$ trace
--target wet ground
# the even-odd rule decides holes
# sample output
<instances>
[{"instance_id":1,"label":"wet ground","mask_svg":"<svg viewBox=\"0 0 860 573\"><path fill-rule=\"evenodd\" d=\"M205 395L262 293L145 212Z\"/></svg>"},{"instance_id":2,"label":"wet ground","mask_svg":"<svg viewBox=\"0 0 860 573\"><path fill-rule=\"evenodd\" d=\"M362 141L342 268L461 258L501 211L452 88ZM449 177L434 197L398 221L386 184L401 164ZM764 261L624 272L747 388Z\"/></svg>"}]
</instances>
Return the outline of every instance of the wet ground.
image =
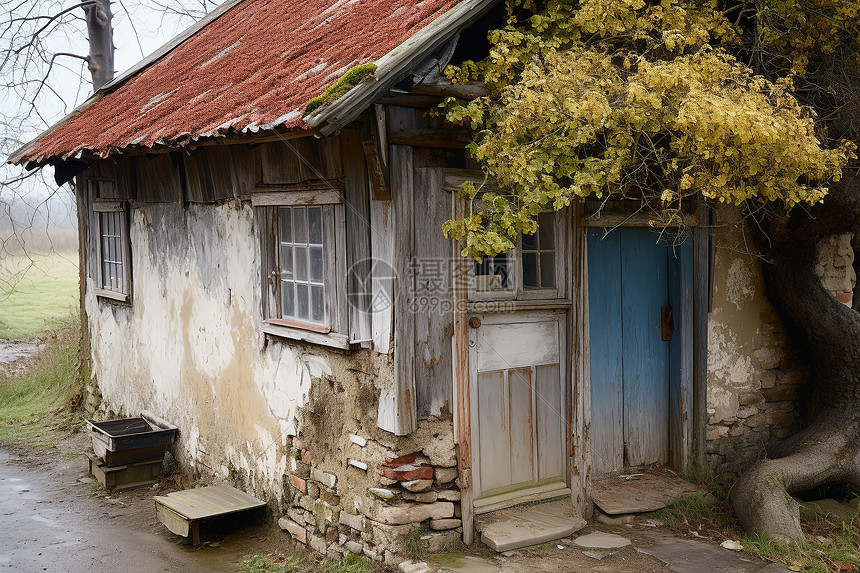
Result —
<instances>
[{"instance_id":1,"label":"wet ground","mask_svg":"<svg viewBox=\"0 0 860 573\"><path fill-rule=\"evenodd\" d=\"M208 543L199 548L191 547L165 529L155 518L153 491L141 490L111 495L93 484L86 471L86 458L82 456L49 462L20 457L7 451L0 451L0 571L85 573L130 570L155 573L181 571L235 572L240 561L246 554L271 551L273 543L268 539L275 531L264 523L254 523L249 527L231 528L227 534L218 531L208 534Z\"/></svg>"},{"instance_id":2,"label":"wet ground","mask_svg":"<svg viewBox=\"0 0 860 573\"><path fill-rule=\"evenodd\" d=\"M0 339L0 372L6 371L10 373L21 369L25 367L29 357L33 355L38 349L40 344L38 340L28 340L20 341Z\"/></svg>"}]
</instances>

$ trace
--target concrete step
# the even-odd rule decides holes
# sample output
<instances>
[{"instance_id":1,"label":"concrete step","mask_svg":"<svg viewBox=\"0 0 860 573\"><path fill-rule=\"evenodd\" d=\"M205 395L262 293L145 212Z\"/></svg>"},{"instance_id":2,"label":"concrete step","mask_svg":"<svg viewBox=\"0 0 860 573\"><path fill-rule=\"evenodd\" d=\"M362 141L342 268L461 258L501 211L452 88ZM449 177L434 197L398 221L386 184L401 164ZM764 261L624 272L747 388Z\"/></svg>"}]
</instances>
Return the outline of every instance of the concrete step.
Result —
<instances>
[{"instance_id":1,"label":"concrete step","mask_svg":"<svg viewBox=\"0 0 860 573\"><path fill-rule=\"evenodd\" d=\"M512 508L482 516L478 525L481 532L481 542L498 552L502 552L539 544L567 537L585 526L586 522L574 512L569 499L532 506Z\"/></svg>"}]
</instances>

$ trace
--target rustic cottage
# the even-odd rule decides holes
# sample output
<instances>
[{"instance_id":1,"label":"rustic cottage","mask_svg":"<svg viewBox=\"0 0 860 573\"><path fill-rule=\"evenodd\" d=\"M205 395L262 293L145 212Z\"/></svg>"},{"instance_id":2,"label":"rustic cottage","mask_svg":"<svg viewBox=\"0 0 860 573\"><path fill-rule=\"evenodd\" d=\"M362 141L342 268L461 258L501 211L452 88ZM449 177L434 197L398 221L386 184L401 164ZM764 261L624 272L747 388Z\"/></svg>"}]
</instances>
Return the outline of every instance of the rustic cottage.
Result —
<instances>
[{"instance_id":1,"label":"rustic cottage","mask_svg":"<svg viewBox=\"0 0 860 573\"><path fill-rule=\"evenodd\" d=\"M567 496L580 516L591 516L591 482L635 466L737 468L793 429L804 364L786 342L781 322L764 297L759 260L741 250L741 230L721 226L733 213L690 204L683 226L655 230L637 206L583 204L540 216L538 233L521 237L514 251L477 262L464 259L440 231L443 223L466 208L457 191L465 180L484 180L464 150L470 136L431 113L446 96L475 97L484 93L481 85L451 85L440 72L447 64L481 57L487 50L486 32L501 23L500 2L492 0L312 0L305 2L228 0L209 16L91 97L74 112L9 158L30 168L53 165L59 183L74 179L79 211L84 338L91 365L88 407L102 417L151 411L180 428L174 455L185 473L205 479L226 480L264 499L293 538L322 552L354 551L382 559L415 524L428 524L427 541L439 545L459 537L471 543L476 515L528 501ZM820 247L821 276L836 296L849 303L854 286L850 238Z\"/></svg>"}]
</instances>

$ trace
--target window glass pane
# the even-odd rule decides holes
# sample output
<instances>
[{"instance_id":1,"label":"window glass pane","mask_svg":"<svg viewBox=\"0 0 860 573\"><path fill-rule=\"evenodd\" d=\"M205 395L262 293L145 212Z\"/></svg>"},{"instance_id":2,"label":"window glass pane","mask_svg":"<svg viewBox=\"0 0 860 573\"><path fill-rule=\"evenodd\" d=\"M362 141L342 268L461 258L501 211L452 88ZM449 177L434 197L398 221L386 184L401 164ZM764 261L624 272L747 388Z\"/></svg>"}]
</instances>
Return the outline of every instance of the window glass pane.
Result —
<instances>
[{"instance_id":1,"label":"window glass pane","mask_svg":"<svg viewBox=\"0 0 860 573\"><path fill-rule=\"evenodd\" d=\"M296 246L294 250L294 265L295 279L301 281L306 281L308 278L307 253L307 247L302 247Z\"/></svg>"},{"instance_id":2,"label":"window glass pane","mask_svg":"<svg viewBox=\"0 0 860 573\"><path fill-rule=\"evenodd\" d=\"M109 263L103 261L102 268L102 288L110 289L110 272Z\"/></svg>"},{"instance_id":3,"label":"window glass pane","mask_svg":"<svg viewBox=\"0 0 860 573\"><path fill-rule=\"evenodd\" d=\"M281 267L280 271L281 273L281 278L286 279L293 279L293 247L286 245L281 245L281 259L280 263Z\"/></svg>"},{"instance_id":4,"label":"window glass pane","mask_svg":"<svg viewBox=\"0 0 860 573\"><path fill-rule=\"evenodd\" d=\"M311 289L312 308L311 309L311 321L318 323L323 323L325 319L324 294L324 288L321 286L313 286Z\"/></svg>"},{"instance_id":5,"label":"window glass pane","mask_svg":"<svg viewBox=\"0 0 860 573\"><path fill-rule=\"evenodd\" d=\"M280 239L281 242L292 242L292 237L291 230L292 226L291 213L291 208L279 208Z\"/></svg>"},{"instance_id":6,"label":"window glass pane","mask_svg":"<svg viewBox=\"0 0 860 573\"><path fill-rule=\"evenodd\" d=\"M324 276L324 256L322 247L310 247L310 280L316 282L323 282Z\"/></svg>"},{"instance_id":7,"label":"window glass pane","mask_svg":"<svg viewBox=\"0 0 860 573\"><path fill-rule=\"evenodd\" d=\"M313 244L323 244L322 233L322 209L319 207L309 207L307 212L308 220L309 242Z\"/></svg>"},{"instance_id":8,"label":"window glass pane","mask_svg":"<svg viewBox=\"0 0 860 573\"><path fill-rule=\"evenodd\" d=\"M290 318L295 317L295 306L294 283L287 281L281 281L282 299L282 311L283 317Z\"/></svg>"},{"instance_id":9,"label":"window glass pane","mask_svg":"<svg viewBox=\"0 0 860 573\"><path fill-rule=\"evenodd\" d=\"M523 253L522 257L523 265L523 286L527 288L539 288L537 268L537 253Z\"/></svg>"},{"instance_id":10,"label":"window glass pane","mask_svg":"<svg viewBox=\"0 0 860 573\"><path fill-rule=\"evenodd\" d=\"M303 207L299 208L293 208L293 243L307 243L307 219L306 215L307 213L306 208Z\"/></svg>"},{"instance_id":11,"label":"window glass pane","mask_svg":"<svg viewBox=\"0 0 860 573\"><path fill-rule=\"evenodd\" d=\"M485 292L503 290L509 288L509 270L507 253L501 253L493 257L486 256L480 263L475 262L475 287L478 292Z\"/></svg>"},{"instance_id":12,"label":"window glass pane","mask_svg":"<svg viewBox=\"0 0 860 573\"><path fill-rule=\"evenodd\" d=\"M539 245L541 250L554 250L555 248L554 230L555 226L555 213L540 213L538 216L538 229Z\"/></svg>"},{"instance_id":13,"label":"window glass pane","mask_svg":"<svg viewBox=\"0 0 860 573\"><path fill-rule=\"evenodd\" d=\"M537 243L537 238L536 234L530 235L523 233L522 236L522 248L525 250L535 250L538 248Z\"/></svg>"},{"instance_id":14,"label":"window glass pane","mask_svg":"<svg viewBox=\"0 0 860 573\"><path fill-rule=\"evenodd\" d=\"M542 252L540 255L540 286L543 288L555 288L555 253L551 251L549 252Z\"/></svg>"},{"instance_id":15,"label":"window glass pane","mask_svg":"<svg viewBox=\"0 0 860 573\"><path fill-rule=\"evenodd\" d=\"M295 318L302 320L309 320L310 316L310 310L308 286L306 284L296 283L296 314Z\"/></svg>"}]
</instances>

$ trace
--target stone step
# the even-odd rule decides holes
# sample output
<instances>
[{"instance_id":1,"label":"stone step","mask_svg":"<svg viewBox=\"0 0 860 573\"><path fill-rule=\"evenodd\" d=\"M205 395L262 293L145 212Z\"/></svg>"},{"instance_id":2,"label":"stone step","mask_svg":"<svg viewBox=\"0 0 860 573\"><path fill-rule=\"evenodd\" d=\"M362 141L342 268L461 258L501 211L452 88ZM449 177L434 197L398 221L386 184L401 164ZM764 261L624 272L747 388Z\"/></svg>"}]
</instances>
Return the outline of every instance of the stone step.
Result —
<instances>
[{"instance_id":1,"label":"stone step","mask_svg":"<svg viewBox=\"0 0 860 573\"><path fill-rule=\"evenodd\" d=\"M539 544L567 537L585 526L585 520L575 515L569 502L554 502L535 506L503 511L494 516L489 517L487 521L481 524L481 542L498 552L502 552Z\"/></svg>"}]
</instances>

